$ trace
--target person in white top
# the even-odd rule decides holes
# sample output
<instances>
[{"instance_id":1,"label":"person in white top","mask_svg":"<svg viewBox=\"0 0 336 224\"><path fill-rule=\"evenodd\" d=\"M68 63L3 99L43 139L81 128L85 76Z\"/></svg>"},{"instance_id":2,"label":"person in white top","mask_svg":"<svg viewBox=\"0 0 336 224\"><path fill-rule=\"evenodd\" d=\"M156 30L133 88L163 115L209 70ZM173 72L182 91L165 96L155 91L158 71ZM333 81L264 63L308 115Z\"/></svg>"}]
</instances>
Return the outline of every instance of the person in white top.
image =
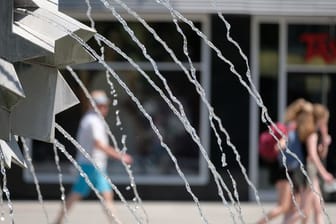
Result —
<instances>
[{"instance_id":1,"label":"person in white top","mask_svg":"<svg viewBox=\"0 0 336 224\"><path fill-rule=\"evenodd\" d=\"M106 172L107 161L109 157L125 162L126 164L130 164L134 161L129 154L118 151L112 146L109 143L108 135L105 126L104 122L98 114L91 107L82 118L78 130L77 139L80 145L85 149L99 169L96 169L92 163L80 153L78 153L77 160L82 169L87 175L94 186L100 193L104 199L108 207L112 210L113 197L113 193L111 188L103 173L101 172ZM73 185L72 190L66 201L66 209L69 210L74 203L89 195L91 189L90 188L82 176L78 175L77 179ZM107 116L109 109L109 105L110 101L104 91L96 90L91 93L91 95L96 104L98 109L103 117ZM62 209L57 218L56 224L62 224L64 217L64 209Z\"/></svg>"}]
</instances>

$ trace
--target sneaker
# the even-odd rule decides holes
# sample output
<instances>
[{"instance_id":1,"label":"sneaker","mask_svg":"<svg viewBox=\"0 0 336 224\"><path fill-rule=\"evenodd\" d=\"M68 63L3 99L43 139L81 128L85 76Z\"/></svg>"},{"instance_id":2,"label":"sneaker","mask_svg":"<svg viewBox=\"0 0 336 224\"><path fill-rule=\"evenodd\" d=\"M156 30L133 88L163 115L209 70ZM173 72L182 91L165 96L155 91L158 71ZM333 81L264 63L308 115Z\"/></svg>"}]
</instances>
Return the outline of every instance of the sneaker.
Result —
<instances>
[{"instance_id":1,"label":"sneaker","mask_svg":"<svg viewBox=\"0 0 336 224\"><path fill-rule=\"evenodd\" d=\"M324 192L329 193L331 193L336 192L336 181L333 181L329 183L325 183L323 187L324 191Z\"/></svg>"}]
</instances>

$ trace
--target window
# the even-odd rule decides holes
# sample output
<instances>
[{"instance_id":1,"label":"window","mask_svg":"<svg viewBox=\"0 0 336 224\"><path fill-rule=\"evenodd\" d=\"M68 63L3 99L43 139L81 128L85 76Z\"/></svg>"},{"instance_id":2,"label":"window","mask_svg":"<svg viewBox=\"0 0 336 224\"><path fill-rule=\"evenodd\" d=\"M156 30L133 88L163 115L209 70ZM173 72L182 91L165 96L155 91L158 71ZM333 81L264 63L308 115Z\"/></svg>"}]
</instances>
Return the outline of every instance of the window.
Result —
<instances>
[{"instance_id":1,"label":"window","mask_svg":"<svg viewBox=\"0 0 336 224\"><path fill-rule=\"evenodd\" d=\"M260 68L260 93L263 99L265 105L269 110L270 115L273 119L277 117L278 99L278 84L279 52L279 25L272 23L260 23L260 54L259 58ZM269 189L273 187L270 181L271 174L269 166L266 162L259 158L259 179L258 181L260 189ZM267 130L267 128L263 122L259 119L259 128L260 132Z\"/></svg>"},{"instance_id":2,"label":"window","mask_svg":"<svg viewBox=\"0 0 336 224\"><path fill-rule=\"evenodd\" d=\"M126 135L126 142L127 150L135 159L132 169L138 183L150 184L175 183L183 183L176 171L175 166L165 149L160 145L160 141L151 128L148 121L118 82L111 78L112 83L117 95L115 103L111 104L109 116L105 118L118 142L119 148L122 148L121 138ZM107 62L139 100L159 130L165 143L169 146L172 152L177 159L180 167L191 183L203 183L207 178L206 173L207 168L201 158L198 147L186 131L178 118L169 108L160 95L139 72L114 50L106 47L104 57ZM183 105L186 115L203 142L208 142L203 138L208 138L207 133L208 127L201 127L201 119L207 119L200 103L200 98L193 85L167 52L142 25L136 22L129 22L129 26L136 33L137 37L144 45L147 51L155 61L160 73L166 80L174 95ZM122 25L116 22L105 22L96 22L97 31L115 44L138 64L161 90L168 96L167 91L150 63L143 55L142 51L127 34ZM41 182L58 182L58 175L54 159L52 145L36 141L32 141L32 155L38 177ZM170 21L155 21L148 23L175 53L177 58L189 69L188 61L183 52L183 39L176 29L175 24ZM108 93L112 90L106 80L105 68L97 63L92 63L75 67L75 70L88 89L103 89ZM202 40L185 24L180 24L188 40L189 55L193 62L196 70L196 76L199 82L204 81L205 66L202 61ZM75 138L80 118L83 113L85 105L83 103L57 116L57 121ZM109 160L108 167L108 174L113 177L114 182L127 183L129 179L122 164L118 161ZM64 181L71 181L74 177L74 166L61 154L61 160ZM83 93L67 71L62 72L79 98L84 99ZM56 138L66 145L69 152L75 157L77 152L76 148L64 139L58 132ZM99 46L91 39L90 44L99 53ZM32 182L32 176L25 170L25 179ZM193 22L200 30L202 22ZM177 108L177 103L171 103ZM206 86L204 91L209 92ZM206 74L206 79L210 78Z\"/></svg>"},{"instance_id":3,"label":"window","mask_svg":"<svg viewBox=\"0 0 336 224\"><path fill-rule=\"evenodd\" d=\"M326 25L290 24L288 27L288 59L287 63L290 65L310 65L314 66L329 65L335 65L336 61L336 40L335 25Z\"/></svg>"}]
</instances>

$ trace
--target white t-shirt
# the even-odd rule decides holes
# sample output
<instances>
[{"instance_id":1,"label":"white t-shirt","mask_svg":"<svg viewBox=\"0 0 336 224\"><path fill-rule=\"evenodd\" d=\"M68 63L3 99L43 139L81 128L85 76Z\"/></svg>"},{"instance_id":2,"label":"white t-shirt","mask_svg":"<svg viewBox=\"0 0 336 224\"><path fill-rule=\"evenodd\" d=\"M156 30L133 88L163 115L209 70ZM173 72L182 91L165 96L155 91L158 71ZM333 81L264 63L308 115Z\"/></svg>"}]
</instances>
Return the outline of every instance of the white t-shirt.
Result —
<instances>
[{"instance_id":1,"label":"white t-shirt","mask_svg":"<svg viewBox=\"0 0 336 224\"><path fill-rule=\"evenodd\" d=\"M104 144L108 144L108 136L103 122L100 118L97 113L93 111L88 111L81 120L77 136L77 139L79 143L87 152L93 159L98 166L102 169L106 169L107 161L107 155L101 150L94 147L94 142L99 141ZM77 152L77 161L80 163L90 163L84 156L81 152Z\"/></svg>"}]
</instances>

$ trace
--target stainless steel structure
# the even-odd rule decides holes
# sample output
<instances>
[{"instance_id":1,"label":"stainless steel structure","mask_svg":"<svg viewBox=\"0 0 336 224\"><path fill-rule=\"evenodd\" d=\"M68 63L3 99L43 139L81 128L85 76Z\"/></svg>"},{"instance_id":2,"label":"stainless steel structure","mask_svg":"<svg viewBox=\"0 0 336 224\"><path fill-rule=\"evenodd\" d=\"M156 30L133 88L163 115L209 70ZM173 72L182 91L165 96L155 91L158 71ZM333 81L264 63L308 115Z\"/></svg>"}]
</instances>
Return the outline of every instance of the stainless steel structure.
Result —
<instances>
[{"instance_id":1,"label":"stainless steel structure","mask_svg":"<svg viewBox=\"0 0 336 224\"><path fill-rule=\"evenodd\" d=\"M0 146L6 166L11 167L11 160L24 167L22 156L15 140L17 135L49 142L54 142L54 135L55 115L78 103L78 100L62 76L58 69L68 65L91 62L95 59L85 51L78 41L74 40L71 36L72 32L85 42L93 36L95 31L66 15L58 11L58 1L24 0L5 0L0 2L0 106L0 119L2 127L0 134ZM11 64L15 62L15 67Z\"/></svg>"}]
</instances>

